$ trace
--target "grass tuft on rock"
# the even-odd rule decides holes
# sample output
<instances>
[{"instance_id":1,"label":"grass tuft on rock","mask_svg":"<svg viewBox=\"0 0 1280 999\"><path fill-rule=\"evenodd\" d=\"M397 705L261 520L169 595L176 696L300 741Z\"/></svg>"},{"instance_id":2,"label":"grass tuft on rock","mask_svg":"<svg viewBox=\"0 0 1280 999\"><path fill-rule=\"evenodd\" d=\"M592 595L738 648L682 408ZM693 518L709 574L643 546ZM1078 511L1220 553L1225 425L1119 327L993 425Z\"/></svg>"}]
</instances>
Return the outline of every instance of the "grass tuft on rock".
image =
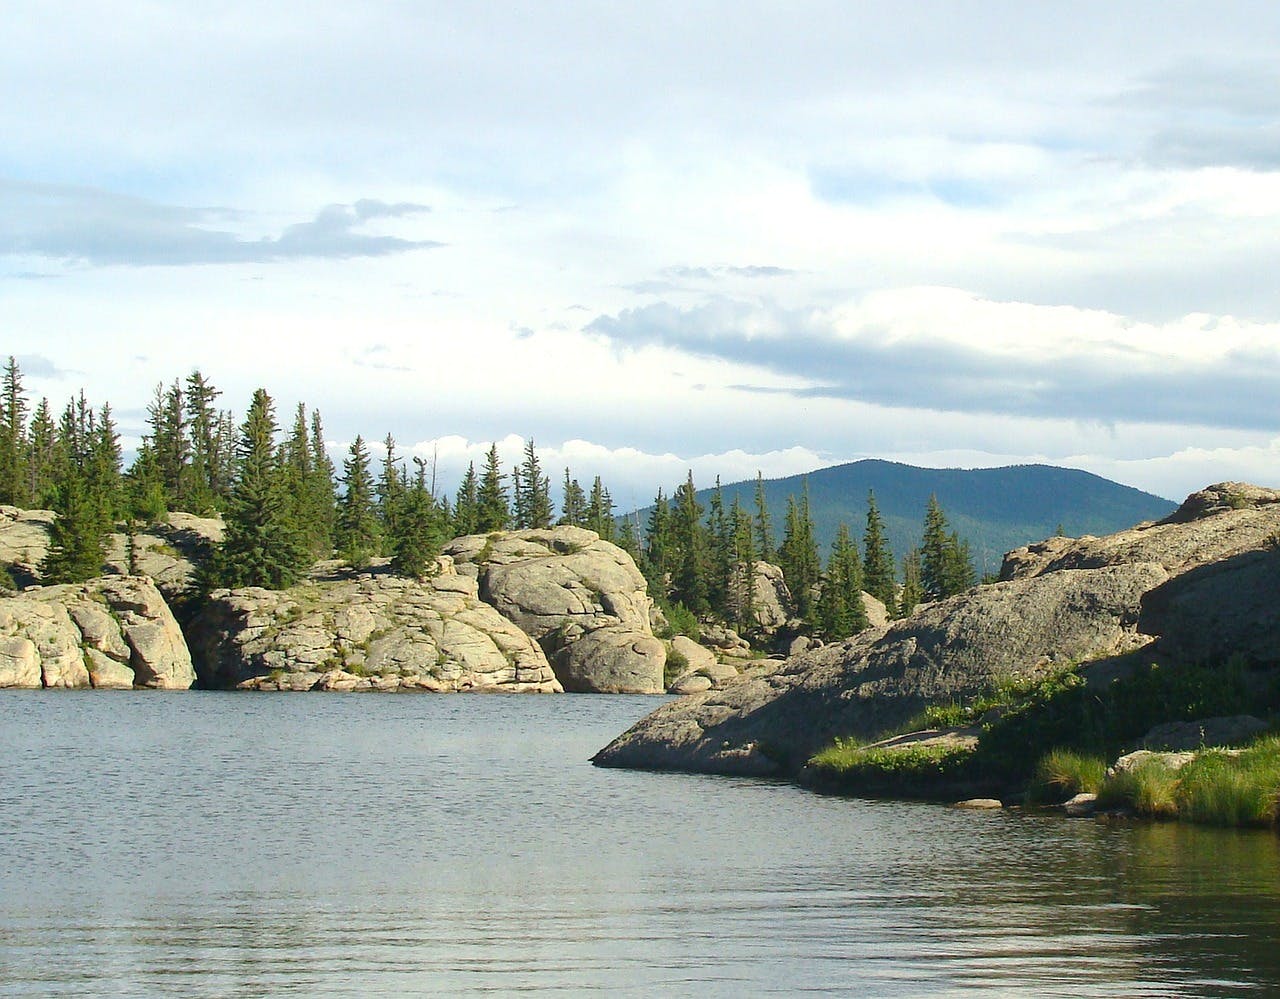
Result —
<instances>
[{"instance_id":1,"label":"grass tuft on rock","mask_svg":"<svg viewBox=\"0 0 1280 999\"><path fill-rule=\"evenodd\" d=\"M1185 818L1195 822L1224 826L1270 826L1276 824L1280 791L1280 737L1272 736L1261 739L1236 756L1221 750L1209 750L1200 754L1180 771L1179 812Z\"/></svg>"},{"instance_id":2,"label":"grass tuft on rock","mask_svg":"<svg viewBox=\"0 0 1280 999\"><path fill-rule=\"evenodd\" d=\"M1139 815L1151 818L1178 818L1180 813L1178 799L1179 771L1160 756L1155 756L1139 763L1131 769L1114 775L1103 782L1099 790L1098 806L1102 808L1127 808Z\"/></svg>"},{"instance_id":3,"label":"grass tuft on rock","mask_svg":"<svg viewBox=\"0 0 1280 999\"><path fill-rule=\"evenodd\" d=\"M1106 771L1106 762L1102 757L1064 749L1054 749L1042 757L1037 764L1027 795L1029 803L1036 804L1059 803L1081 793L1097 793L1102 785Z\"/></svg>"}]
</instances>

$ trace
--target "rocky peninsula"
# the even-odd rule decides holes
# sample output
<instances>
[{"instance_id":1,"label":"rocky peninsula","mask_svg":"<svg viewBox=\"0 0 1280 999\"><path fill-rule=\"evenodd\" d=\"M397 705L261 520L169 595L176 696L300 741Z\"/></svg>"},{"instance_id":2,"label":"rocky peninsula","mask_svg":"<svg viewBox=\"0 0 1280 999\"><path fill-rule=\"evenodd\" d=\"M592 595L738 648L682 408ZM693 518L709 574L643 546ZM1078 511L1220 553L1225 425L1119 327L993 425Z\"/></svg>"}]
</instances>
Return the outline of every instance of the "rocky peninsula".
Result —
<instances>
[{"instance_id":1,"label":"rocky peninsula","mask_svg":"<svg viewBox=\"0 0 1280 999\"><path fill-rule=\"evenodd\" d=\"M1026 771L1050 745L1036 745L1036 725L1054 713L1054 691L1086 688L1099 703L1144 682L1150 695L1116 713L1116 726L1143 724L1161 712L1163 692L1150 677L1186 677L1208 689L1225 688L1228 667L1242 700L1262 715L1274 710L1280 662L1280 492L1237 483L1220 483L1190 496L1171 517L1104 537L1055 538L1008 553L998 581L919 608L907 618L869 629L851 640L753 666L722 689L693 694L659 708L596 754L596 765L790 778L852 792L911 793L945 797L985 784L989 793L1009 793L1030 776ZM857 749L858 767L815 767L814 756L832 745ZM1173 715L1153 721L1211 724L1186 714L1211 698L1167 705ZM990 745L988 768L963 765L985 745ZM1140 745L1146 728L1106 737ZM954 724L931 724L950 715ZM1007 759L1021 754L1022 767Z\"/></svg>"}]
</instances>

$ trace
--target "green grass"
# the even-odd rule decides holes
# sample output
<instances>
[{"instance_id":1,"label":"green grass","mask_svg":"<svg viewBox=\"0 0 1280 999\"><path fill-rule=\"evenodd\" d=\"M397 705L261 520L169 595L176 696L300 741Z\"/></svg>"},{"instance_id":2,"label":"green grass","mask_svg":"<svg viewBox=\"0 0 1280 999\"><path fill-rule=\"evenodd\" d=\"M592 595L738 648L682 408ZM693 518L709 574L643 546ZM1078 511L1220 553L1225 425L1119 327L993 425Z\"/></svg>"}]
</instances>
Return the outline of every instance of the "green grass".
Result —
<instances>
[{"instance_id":1,"label":"green grass","mask_svg":"<svg viewBox=\"0 0 1280 999\"><path fill-rule=\"evenodd\" d=\"M1142 762L1132 769L1105 780L1099 790L1098 805L1103 808L1129 808L1139 815L1152 818L1176 818L1179 814L1178 796L1179 772L1160 757L1153 757Z\"/></svg>"},{"instance_id":2,"label":"green grass","mask_svg":"<svg viewBox=\"0 0 1280 999\"><path fill-rule=\"evenodd\" d=\"M1280 737L1270 736L1258 741L1236 757L1219 750L1209 750L1200 754L1182 769L1178 794L1179 812L1186 819L1200 823L1227 826L1269 826L1277 823L1277 799L1280 794Z\"/></svg>"},{"instance_id":3,"label":"green grass","mask_svg":"<svg viewBox=\"0 0 1280 999\"><path fill-rule=\"evenodd\" d=\"M901 748L866 747L853 740L837 740L835 744L814 756L810 762L812 766L830 776L857 783L865 782L879 785L885 781L931 782L959 777L972 755L971 748L951 745L908 746Z\"/></svg>"},{"instance_id":4,"label":"green grass","mask_svg":"<svg viewBox=\"0 0 1280 999\"><path fill-rule=\"evenodd\" d=\"M1080 793L1097 793L1103 782L1107 764L1103 757L1081 753L1066 749L1055 749L1041 757L1036 766L1034 776L1028 790L1028 801L1033 804L1062 802Z\"/></svg>"}]
</instances>

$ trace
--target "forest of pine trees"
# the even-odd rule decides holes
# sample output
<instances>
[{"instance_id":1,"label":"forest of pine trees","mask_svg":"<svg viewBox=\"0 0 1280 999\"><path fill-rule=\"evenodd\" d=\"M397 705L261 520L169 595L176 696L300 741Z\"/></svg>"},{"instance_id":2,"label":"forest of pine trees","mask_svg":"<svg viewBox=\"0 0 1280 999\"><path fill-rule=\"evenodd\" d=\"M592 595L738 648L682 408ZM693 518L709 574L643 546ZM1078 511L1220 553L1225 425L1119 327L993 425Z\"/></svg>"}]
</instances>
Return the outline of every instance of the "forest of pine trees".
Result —
<instances>
[{"instance_id":1,"label":"forest of pine trees","mask_svg":"<svg viewBox=\"0 0 1280 999\"><path fill-rule=\"evenodd\" d=\"M559 516L533 440L526 441L520 463L506 470L493 443L480 470L469 466L452 501L437 494L425 460L414 456L411 475L388 433L376 458L361 435L353 441L339 473L327 452L320 413L298 403L287 431L277 420L274 402L264 389L257 390L242 421L216 405L221 393L199 372L156 388L146 410L147 431L127 471L110 405L94 408L82 393L68 402L57 419L47 399L31 408L16 359L9 357L0 386L0 504L53 509L58 514L41 574L49 582L82 581L101 572L107 535L119 529L131 535L173 510L223 517L226 537L202 570L202 585L288 587L317 561L335 556L355 569L389 557L393 571L419 578L428 572L443 543L451 537L515 528L586 527L632 554L659 604L680 615L719 620L749 634L754 628L755 564L762 560L780 565L799 616L813 633L835 641L867 627L863 590L883 602L892 616L907 615L918 603L959 593L976 582L968 544L950 527L935 497L925 511L921 546L903 555L900 581L873 493L868 495L861 553L849 526L842 523L824 565L816 543L807 487L788 500L780 541L776 538L762 478L757 474L753 510L745 509L736 497L727 508L719 480L704 505L690 473L669 498L660 488L645 525L631 517L618 518L610 493L597 475L587 489L564 468Z\"/></svg>"}]
</instances>

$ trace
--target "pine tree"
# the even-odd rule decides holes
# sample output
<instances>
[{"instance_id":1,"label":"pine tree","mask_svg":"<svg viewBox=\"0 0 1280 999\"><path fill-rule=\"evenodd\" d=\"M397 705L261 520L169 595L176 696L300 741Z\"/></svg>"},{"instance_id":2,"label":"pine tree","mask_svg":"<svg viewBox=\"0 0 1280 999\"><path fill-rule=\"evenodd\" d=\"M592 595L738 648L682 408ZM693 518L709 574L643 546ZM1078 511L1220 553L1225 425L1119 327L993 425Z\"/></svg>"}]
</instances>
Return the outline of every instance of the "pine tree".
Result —
<instances>
[{"instance_id":1,"label":"pine tree","mask_svg":"<svg viewBox=\"0 0 1280 999\"><path fill-rule=\"evenodd\" d=\"M189 464L190 450L187 435L187 421L182 386L176 379L167 390L161 383L155 387L152 403L148 407L148 422L151 428L150 438L164 487L168 509L180 509L187 497L186 483L189 476Z\"/></svg>"},{"instance_id":2,"label":"pine tree","mask_svg":"<svg viewBox=\"0 0 1280 999\"><path fill-rule=\"evenodd\" d=\"M319 410L313 409L310 416L309 444L311 449L310 474L306 488L307 500L306 504L307 516L306 533L316 557L327 558L333 552L337 515L336 468L328 453L322 418Z\"/></svg>"},{"instance_id":3,"label":"pine tree","mask_svg":"<svg viewBox=\"0 0 1280 999\"><path fill-rule=\"evenodd\" d=\"M726 618L730 616L730 595L733 581L734 559L734 540L725 508L723 489L718 475L708 503L707 526L708 548L708 601L712 610Z\"/></svg>"},{"instance_id":4,"label":"pine tree","mask_svg":"<svg viewBox=\"0 0 1280 999\"><path fill-rule=\"evenodd\" d=\"M377 489L377 509L384 537L394 540L399 534L398 517L407 492L406 476L395 454L395 440L389 432L384 439L384 458L382 464L382 470Z\"/></svg>"},{"instance_id":5,"label":"pine tree","mask_svg":"<svg viewBox=\"0 0 1280 999\"><path fill-rule=\"evenodd\" d=\"M920 555L920 573L923 598L927 600L942 599L962 592L976 582L968 542L961 539L956 531L950 531L946 518L935 496L930 496L926 513L924 531Z\"/></svg>"},{"instance_id":6,"label":"pine tree","mask_svg":"<svg viewBox=\"0 0 1280 999\"><path fill-rule=\"evenodd\" d=\"M795 601L798 615L811 623L814 617L813 590L819 579L820 565L810 508L807 479L800 500L789 496L783 543L778 550L778 560L788 587Z\"/></svg>"},{"instance_id":7,"label":"pine tree","mask_svg":"<svg viewBox=\"0 0 1280 999\"><path fill-rule=\"evenodd\" d=\"M651 594L656 598L666 599L667 581L673 563L671 529L671 514L670 505L661 488L658 489L646 529L644 557L641 568L649 582Z\"/></svg>"},{"instance_id":8,"label":"pine tree","mask_svg":"<svg viewBox=\"0 0 1280 999\"><path fill-rule=\"evenodd\" d=\"M516 516L515 521L518 528L542 529L551 526L553 512L550 496L550 480L543 474L532 437L525 443L523 463L513 471L513 487Z\"/></svg>"},{"instance_id":9,"label":"pine tree","mask_svg":"<svg viewBox=\"0 0 1280 999\"><path fill-rule=\"evenodd\" d=\"M277 430L272 401L263 388L254 392L237 444L237 472L225 515L225 537L209 562L204 578L206 585L233 587L258 586L274 589L286 588L298 580L307 567L309 555L292 518L275 442Z\"/></svg>"},{"instance_id":10,"label":"pine tree","mask_svg":"<svg viewBox=\"0 0 1280 999\"><path fill-rule=\"evenodd\" d=\"M587 518L587 501L585 493L577 480L571 477L570 469L566 466L562 492L562 513L559 524L580 527L585 526Z\"/></svg>"},{"instance_id":11,"label":"pine tree","mask_svg":"<svg viewBox=\"0 0 1280 999\"><path fill-rule=\"evenodd\" d=\"M947 543L947 522L935 495L930 495L927 506L920 549L921 581L924 600L936 600L945 595L944 567Z\"/></svg>"},{"instance_id":12,"label":"pine tree","mask_svg":"<svg viewBox=\"0 0 1280 999\"><path fill-rule=\"evenodd\" d=\"M27 441L25 449L27 482L25 488L25 502L29 505L42 508L52 504L53 498L57 427L47 398L42 398L29 424Z\"/></svg>"},{"instance_id":13,"label":"pine tree","mask_svg":"<svg viewBox=\"0 0 1280 999\"><path fill-rule=\"evenodd\" d=\"M478 480L474 464L471 462L463 478L456 495L453 512L453 532L455 536L463 536L478 533L479 527Z\"/></svg>"},{"instance_id":14,"label":"pine tree","mask_svg":"<svg viewBox=\"0 0 1280 999\"><path fill-rule=\"evenodd\" d=\"M755 604L755 575L756 557L752 519L742 507L739 498L735 495L729 514L730 532L733 540L731 553L732 573L729 588L729 604L726 616L740 631L754 628L757 624Z\"/></svg>"},{"instance_id":15,"label":"pine tree","mask_svg":"<svg viewBox=\"0 0 1280 999\"><path fill-rule=\"evenodd\" d=\"M921 582L921 561L919 548L912 548L902 560L903 578L903 584L899 596L898 614L902 617L909 616L924 597Z\"/></svg>"},{"instance_id":16,"label":"pine tree","mask_svg":"<svg viewBox=\"0 0 1280 999\"><path fill-rule=\"evenodd\" d=\"M865 590L884 604L890 616L896 616L896 583L893 556L885 537L884 524L876 504L873 491L868 492L866 526L863 543L864 583Z\"/></svg>"},{"instance_id":17,"label":"pine tree","mask_svg":"<svg viewBox=\"0 0 1280 999\"><path fill-rule=\"evenodd\" d=\"M586 526L600 536L603 540L611 542L614 540L615 530L614 506L608 490L603 486L601 477L597 475L594 479L587 507Z\"/></svg>"},{"instance_id":18,"label":"pine tree","mask_svg":"<svg viewBox=\"0 0 1280 999\"><path fill-rule=\"evenodd\" d=\"M140 526L160 521L166 511L164 492L153 450L148 442L144 441L125 477L124 485L126 522L132 534Z\"/></svg>"},{"instance_id":19,"label":"pine tree","mask_svg":"<svg viewBox=\"0 0 1280 999\"><path fill-rule=\"evenodd\" d=\"M755 545L759 559L768 562L773 562L776 558L771 517L768 509L764 483L761 474L758 470L755 488Z\"/></svg>"},{"instance_id":20,"label":"pine tree","mask_svg":"<svg viewBox=\"0 0 1280 999\"><path fill-rule=\"evenodd\" d=\"M86 462L84 472L86 491L90 501L98 512L98 526L105 536L123 513L122 468L122 457L119 439L109 405L104 403L95 422L91 411L88 429Z\"/></svg>"},{"instance_id":21,"label":"pine tree","mask_svg":"<svg viewBox=\"0 0 1280 999\"><path fill-rule=\"evenodd\" d=\"M830 640L842 640L860 632L868 626L866 610L862 600L863 579L861 561L846 524L841 523L834 542L819 602L818 617L823 633Z\"/></svg>"},{"instance_id":22,"label":"pine tree","mask_svg":"<svg viewBox=\"0 0 1280 999\"><path fill-rule=\"evenodd\" d=\"M221 498L216 491L218 414L214 404L221 393L207 381L198 370L193 370L186 380L185 408L186 423L190 444L190 459L184 484L184 494L181 499L181 509L194 513L207 515L217 510Z\"/></svg>"},{"instance_id":23,"label":"pine tree","mask_svg":"<svg viewBox=\"0 0 1280 999\"><path fill-rule=\"evenodd\" d=\"M698 503L691 470L686 481L676 491L671 515L672 579L672 598L697 616L705 614L710 610L708 598L709 556L707 534L702 522L703 507Z\"/></svg>"},{"instance_id":24,"label":"pine tree","mask_svg":"<svg viewBox=\"0 0 1280 999\"><path fill-rule=\"evenodd\" d=\"M412 484L407 487L396 523L396 533L392 539L392 569L399 574L419 579L426 578L434 564L433 560L439 552L444 539L444 519L426 484L425 463L416 456L417 474Z\"/></svg>"},{"instance_id":25,"label":"pine tree","mask_svg":"<svg viewBox=\"0 0 1280 999\"><path fill-rule=\"evenodd\" d=\"M478 533L487 533L505 530L510 522L510 512L508 495L504 483L505 477L501 471L501 466L495 441L487 454L485 468L477 490L477 519L476 528Z\"/></svg>"},{"instance_id":26,"label":"pine tree","mask_svg":"<svg viewBox=\"0 0 1280 999\"><path fill-rule=\"evenodd\" d=\"M87 489L82 469L72 467L55 488L54 509L57 516L50 529L50 547L41 565L41 576L45 583L77 583L96 577L101 574L106 544L106 534L101 525L101 513Z\"/></svg>"},{"instance_id":27,"label":"pine tree","mask_svg":"<svg viewBox=\"0 0 1280 999\"><path fill-rule=\"evenodd\" d=\"M626 551L643 571L643 557L639 538L638 521L631 516L627 516L622 519L621 526L618 531L615 543L621 548Z\"/></svg>"},{"instance_id":28,"label":"pine tree","mask_svg":"<svg viewBox=\"0 0 1280 999\"><path fill-rule=\"evenodd\" d=\"M34 501L27 488L26 460L26 418L27 404L23 389L21 372L14 356L10 355L5 366L0 404L0 503L25 506Z\"/></svg>"},{"instance_id":29,"label":"pine tree","mask_svg":"<svg viewBox=\"0 0 1280 999\"><path fill-rule=\"evenodd\" d=\"M350 447L342 479L344 490L338 505L335 543L341 557L356 569L368 566L371 558L380 553L382 537L374 499L374 488L370 467L370 458L363 438L358 434Z\"/></svg>"}]
</instances>

